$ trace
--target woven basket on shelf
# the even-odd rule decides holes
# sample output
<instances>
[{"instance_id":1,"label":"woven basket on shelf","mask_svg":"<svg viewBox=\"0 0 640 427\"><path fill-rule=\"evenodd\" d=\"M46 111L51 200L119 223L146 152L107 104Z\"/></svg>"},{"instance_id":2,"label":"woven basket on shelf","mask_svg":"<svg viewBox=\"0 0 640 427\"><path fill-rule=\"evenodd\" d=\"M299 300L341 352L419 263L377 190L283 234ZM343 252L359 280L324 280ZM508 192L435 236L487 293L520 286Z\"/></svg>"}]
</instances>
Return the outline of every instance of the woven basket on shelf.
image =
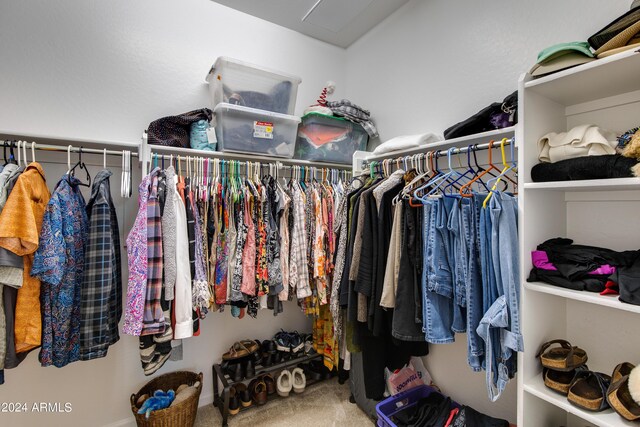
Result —
<instances>
[{"instance_id":1,"label":"woven basket on shelf","mask_svg":"<svg viewBox=\"0 0 640 427\"><path fill-rule=\"evenodd\" d=\"M192 372L184 371L178 371L161 375L153 379L140 389L137 394L132 394L130 399L132 411L136 420L138 427L191 427L194 425L197 412L199 397L202 389L203 377L202 373L197 374ZM144 414L136 414L139 408L135 405L137 401L144 393L151 397L156 390L161 390L166 391L170 389L176 390L181 384L194 385L196 381L200 381L197 389L197 393L189 398L177 404L161 410L151 412L147 420Z\"/></svg>"}]
</instances>

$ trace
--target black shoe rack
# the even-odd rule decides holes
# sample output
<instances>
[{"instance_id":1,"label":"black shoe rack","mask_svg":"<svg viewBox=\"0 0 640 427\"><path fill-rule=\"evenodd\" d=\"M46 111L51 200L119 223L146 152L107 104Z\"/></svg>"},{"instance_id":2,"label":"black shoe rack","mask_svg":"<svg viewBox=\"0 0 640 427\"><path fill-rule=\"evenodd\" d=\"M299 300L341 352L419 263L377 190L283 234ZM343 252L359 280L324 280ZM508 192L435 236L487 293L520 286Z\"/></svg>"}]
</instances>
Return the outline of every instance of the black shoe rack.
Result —
<instances>
[{"instance_id":1,"label":"black shoe rack","mask_svg":"<svg viewBox=\"0 0 640 427\"><path fill-rule=\"evenodd\" d=\"M223 371L221 364L214 364L212 367L213 387L214 393L213 405L219 410L222 416L222 427L228 427L229 411L230 388L239 382L235 382L227 375ZM241 381L248 385L250 381L259 376L270 372L275 379L277 388L277 375L273 374L289 368L293 368L316 359L321 359L322 355L315 353L313 354L303 355L266 367L259 364L255 366L255 377L245 378ZM317 379L311 378L306 374L306 388L327 378ZM268 401L283 398L277 392L268 396ZM254 401L250 406L246 407L239 405L240 411L248 410L257 406ZM219 381L222 385L222 389L220 392Z\"/></svg>"}]
</instances>

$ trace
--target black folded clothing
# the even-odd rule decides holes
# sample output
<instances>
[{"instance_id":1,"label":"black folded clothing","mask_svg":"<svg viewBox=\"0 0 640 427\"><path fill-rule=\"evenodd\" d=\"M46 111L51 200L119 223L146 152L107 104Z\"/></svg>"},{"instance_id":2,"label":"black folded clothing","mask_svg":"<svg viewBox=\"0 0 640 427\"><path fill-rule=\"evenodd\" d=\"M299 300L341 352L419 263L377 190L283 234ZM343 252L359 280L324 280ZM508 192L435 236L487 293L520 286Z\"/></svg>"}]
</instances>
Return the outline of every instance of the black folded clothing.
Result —
<instances>
[{"instance_id":1,"label":"black folded clothing","mask_svg":"<svg viewBox=\"0 0 640 427\"><path fill-rule=\"evenodd\" d=\"M633 177L634 173L632 169L638 162L636 159L629 158L618 155L603 155L601 156L590 156L573 158L560 161L553 163L540 163L534 166L531 171L531 178L533 182L563 181L616 178Z\"/></svg>"},{"instance_id":2,"label":"black folded clothing","mask_svg":"<svg viewBox=\"0 0 640 427\"><path fill-rule=\"evenodd\" d=\"M468 406L463 406L455 416L450 425L452 427L509 427L509 422L505 420L492 417L481 413Z\"/></svg>"},{"instance_id":3,"label":"black folded clothing","mask_svg":"<svg viewBox=\"0 0 640 427\"><path fill-rule=\"evenodd\" d=\"M440 427L445 425L449 417L451 409L451 399L438 393L432 393L429 395L419 400L415 405L397 413L394 417L395 424L399 427Z\"/></svg>"},{"instance_id":4,"label":"black folded clothing","mask_svg":"<svg viewBox=\"0 0 640 427\"><path fill-rule=\"evenodd\" d=\"M527 280L529 282L542 282L568 289L582 291L597 292L601 292L605 289L608 276L600 275L585 275L579 278L570 279L563 276L559 271L553 270L546 270L533 267Z\"/></svg>"},{"instance_id":5,"label":"black folded clothing","mask_svg":"<svg viewBox=\"0 0 640 427\"><path fill-rule=\"evenodd\" d=\"M514 91L503 100L502 103L496 102L484 108L469 118L450 127L444 131L444 135L445 139L451 139L503 128L515 125L517 121L518 91Z\"/></svg>"}]
</instances>

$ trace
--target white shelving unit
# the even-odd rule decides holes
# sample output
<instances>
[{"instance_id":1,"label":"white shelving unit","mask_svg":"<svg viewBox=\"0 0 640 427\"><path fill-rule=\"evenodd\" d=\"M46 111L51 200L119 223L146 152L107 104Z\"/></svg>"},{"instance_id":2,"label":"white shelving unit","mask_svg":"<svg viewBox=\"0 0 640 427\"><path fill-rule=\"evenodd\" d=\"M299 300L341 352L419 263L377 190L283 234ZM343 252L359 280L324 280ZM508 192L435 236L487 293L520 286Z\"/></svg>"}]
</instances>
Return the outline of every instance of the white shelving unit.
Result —
<instances>
[{"instance_id":1,"label":"white shelving unit","mask_svg":"<svg viewBox=\"0 0 640 427\"><path fill-rule=\"evenodd\" d=\"M521 320L526 349L519 359L518 425L526 427L555 426L634 426L611 410L598 413L583 410L570 404L565 397L545 387L542 378L542 368L535 354L542 343L554 339L565 339L586 350L589 357L588 366L592 370L611 374L614 367L621 362L640 363L640 343L635 329L640 322L640 306L622 303L614 296L602 296L596 293L570 290L542 283L526 283L532 264L530 253L539 244L553 237L569 237L577 243L622 250L640 248L640 178L536 183L531 181L530 170L538 162L537 139L551 131L565 131L579 124L594 124L610 130L624 131L640 124L640 51L632 50L535 80L528 75L521 77L519 89L519 123L516 130L520 174L519 213L522 292L521 297Z\"/></svg>"}]
</instances>

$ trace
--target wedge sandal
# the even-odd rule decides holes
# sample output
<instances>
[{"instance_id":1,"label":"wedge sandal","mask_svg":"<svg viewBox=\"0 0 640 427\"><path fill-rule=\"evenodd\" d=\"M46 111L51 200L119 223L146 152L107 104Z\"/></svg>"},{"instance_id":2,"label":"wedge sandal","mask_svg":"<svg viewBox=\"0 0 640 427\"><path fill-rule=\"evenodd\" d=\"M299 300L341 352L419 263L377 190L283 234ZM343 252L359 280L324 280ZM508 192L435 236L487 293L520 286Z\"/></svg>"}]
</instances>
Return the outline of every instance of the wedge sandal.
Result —
<instances>
[{"instance_id":1,"label":"wedge sandal","mask_svg":"<svg viewBox=\"0 0 640 427\"><path fill-rule=\"evenodd\" d=\"M566 396L568 394L569 388L577 372L588 370L587 364L570 371L558 371L546 368L543 368L543 377L545 386L553 390Z\"/></svg>"},{"instance_id":2,"label":"wedge sandal","mask_svg":"<svg viewBox=\"0 0 640 427\"><path fill-rule=\"evenodd\" d=\"M627 420L632 421L636 421L640 420L640 404L634 398L631 392L632 389L639 401L640 397L636 391L640 391L640 372L631 364L626 362L616 366L612 376L612 382L607 391L607 400L610 406L621 416ZM635 368L635 370L632 381L630 377Z\"/></svg>"},{"instance_id":3,"label":"wedge sandal","mask_svg":"<svg viewBox=\"0 0 640 427\"><path fill-rule=\"evenodd\" d=\"M571 345L568 341L559 339L547 342L542 345L536 356L540 358L543 367L558 371L562 371L567 372L572 370L585 364L588 359L586 352L582 349ZM549 348L555 344L559 344L561 346Z\"/></svg>"},{"instance_id":4,"label":"wedge sandal","mask_svg":"<svg viewBox=\"0 0 640 427\"><path fill-rule=\"evenodd\" d=\"M569 402L578 407L588 410L598 412L608 408L609 406L606 397L608 388L611 382L611 376L602 373L590 371L577 372L569 388L567 398Z\"/></svg>"}]
</instances>

